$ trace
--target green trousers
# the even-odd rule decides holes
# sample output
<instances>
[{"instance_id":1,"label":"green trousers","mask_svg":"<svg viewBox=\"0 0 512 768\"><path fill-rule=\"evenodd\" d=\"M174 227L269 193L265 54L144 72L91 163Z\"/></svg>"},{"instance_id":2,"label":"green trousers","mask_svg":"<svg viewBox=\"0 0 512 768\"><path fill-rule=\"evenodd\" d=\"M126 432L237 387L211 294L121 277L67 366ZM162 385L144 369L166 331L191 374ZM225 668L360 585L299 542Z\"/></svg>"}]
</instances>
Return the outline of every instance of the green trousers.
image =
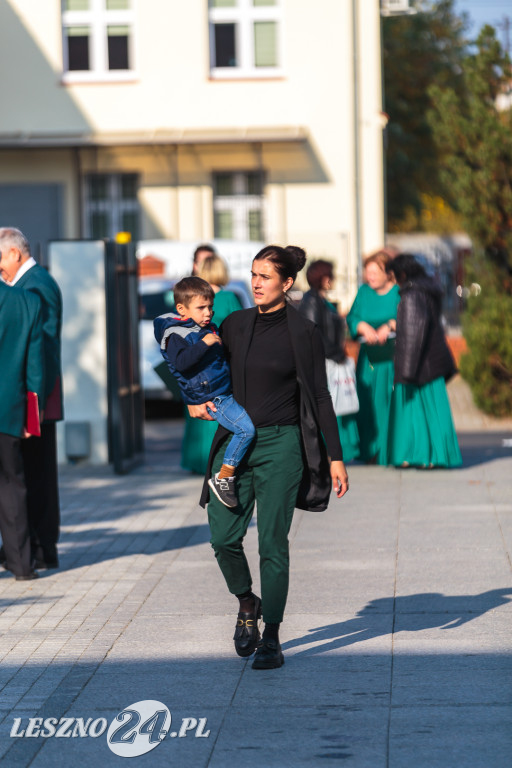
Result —
<instances>
[{"instance_id":1,"label":"green trousers","mask_svg":"<svg viewBox=\"0 0 512 768\"><path fill-rule=\"evenodd\" d=\"M263 619L268 623L278 623L282 621L287 598L289 579L289 550L288 537L303 469L299 426L274 426L257 429L257 434L236 473L236 484L239 503L236 508L227 508L211 492L208 507L208 515L211 532L211 543L230 592L236 595L244 593L252 588L252 578L243 547L243 541L253 514L256 501ZM217 453L213 465L213 472L219 472L228 438Z\"/></svg>"}]
</instances>

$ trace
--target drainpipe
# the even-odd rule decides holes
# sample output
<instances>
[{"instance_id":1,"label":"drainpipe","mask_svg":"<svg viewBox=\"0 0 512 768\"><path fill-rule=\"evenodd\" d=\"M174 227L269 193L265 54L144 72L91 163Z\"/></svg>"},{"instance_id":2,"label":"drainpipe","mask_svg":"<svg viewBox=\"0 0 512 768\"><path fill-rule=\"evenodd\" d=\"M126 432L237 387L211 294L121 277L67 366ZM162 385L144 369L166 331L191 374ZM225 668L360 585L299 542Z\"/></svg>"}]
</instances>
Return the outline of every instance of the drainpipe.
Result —
<instances>
[{"instance_id":1,"label":"drainpipe","mask_svg":"<svg viewBox=\"0 0 512 768\"><path fill-rule=\"evenodd\" d=\"M354 122L353 126L354 134L354 186L355 208L355 243L357 283L360 284L362 280L361 228L360 172L360 118L359 95L359 19L358 4L359 0L352 0L352 27L353 49L353 106Z\"/></svg>"}]
</instances>

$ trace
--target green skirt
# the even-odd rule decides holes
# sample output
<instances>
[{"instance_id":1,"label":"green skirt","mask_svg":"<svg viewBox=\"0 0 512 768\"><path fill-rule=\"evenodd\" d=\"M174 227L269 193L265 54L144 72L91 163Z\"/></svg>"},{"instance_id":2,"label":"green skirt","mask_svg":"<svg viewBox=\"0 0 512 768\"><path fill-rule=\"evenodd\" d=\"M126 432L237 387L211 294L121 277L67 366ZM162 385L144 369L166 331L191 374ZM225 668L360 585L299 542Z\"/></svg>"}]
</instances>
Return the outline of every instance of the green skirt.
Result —
<instances>
[{"instance_id":1,"label":"green skirt","mask_svg":"<svg viewBox=\"0 0 512 768\"><path fill-rule=\"evenodd\" d=\"M401 466L406 463L413 466L457 467L463 464L454 427L444 378L439 378L422 386L396 384L393 394L390 417L388 453L390 465Z\"/></svg>"},{"instance_id":2,"label":"green skirt","mask_svg":"<svg viewBox=\"0 0 512 768\"><path fill-rule=\"evenodd\" d=\"M357 417L357 423L360 441L360 457L362 461L374 462L380 465L387 465L387 450L389 417L394 376L393 348L390 344L383 347L369 349L369 355L367 349L369 345L361 344L356 372L357 388L360 408Z\"/></svg>"},{"instance_id":3,"label":"green skirt","mask_svg":"<svg viewBox=\"0 0 512 768\"><path fill-rule=\"evenodd\" d=\"M185 429L182 443L181 464L181 468L203 475L206 473L208 459L213 438L218 426L217 421L207 421L196 418L191 418L188 413L188 410L185 405Z\"/></svg>"},{"instance_id":4,"label":"green skirt","mask_svg":"<svg viewBox=\"0 0 512 768\"><path fill-rule=\"evenodd\" d=\"M357 414L351 414L343 416L338 416L337 419L339 435L343 451L343 458L345 462L358 458L360 454L359 435L357 423Z\"/></svg>"}]
</instances>

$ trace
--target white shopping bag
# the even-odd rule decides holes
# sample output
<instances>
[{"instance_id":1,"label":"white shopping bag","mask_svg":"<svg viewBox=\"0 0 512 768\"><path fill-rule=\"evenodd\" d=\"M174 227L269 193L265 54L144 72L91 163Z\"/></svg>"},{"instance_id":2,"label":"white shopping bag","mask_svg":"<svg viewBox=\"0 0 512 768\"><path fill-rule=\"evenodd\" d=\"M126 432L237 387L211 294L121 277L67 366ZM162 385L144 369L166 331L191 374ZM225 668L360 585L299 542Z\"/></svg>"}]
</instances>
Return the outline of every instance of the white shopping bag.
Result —
<instances>
[{"instance_id":1,"label":"white shopping bag","mask_svg":"<svg viewBox=\"0 0 512 768\"><path fill-rule=\"evenodd\" d=\"M327 378L329 391L333 402L334 411L337 416L357 413L359 410L359 404L356 387L355 368L355 364L352 358L348 357L343 363L337 363L327 358L326 363Z\"/></svg>"}]
</instances>

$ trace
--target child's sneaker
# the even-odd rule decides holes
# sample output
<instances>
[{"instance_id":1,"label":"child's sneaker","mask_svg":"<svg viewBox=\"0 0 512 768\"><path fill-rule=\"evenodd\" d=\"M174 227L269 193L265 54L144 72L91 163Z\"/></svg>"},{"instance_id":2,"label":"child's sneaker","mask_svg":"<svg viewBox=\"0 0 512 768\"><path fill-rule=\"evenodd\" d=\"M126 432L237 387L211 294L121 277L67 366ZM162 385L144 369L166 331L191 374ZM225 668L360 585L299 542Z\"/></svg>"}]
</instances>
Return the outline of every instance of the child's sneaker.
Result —
<instances>
[{"instance_id":1,"label":"child's sneaker","mask_svg":"<svg viewBox=\"0 0 512 768\"><path fill-rule=\"evenodd\" d=\"M218 472L207 482L219 500L226 506L230 508L237 507L238 501L235 490L235 478L233 477L219 479Z\"/></svg>"}]
</instances>

